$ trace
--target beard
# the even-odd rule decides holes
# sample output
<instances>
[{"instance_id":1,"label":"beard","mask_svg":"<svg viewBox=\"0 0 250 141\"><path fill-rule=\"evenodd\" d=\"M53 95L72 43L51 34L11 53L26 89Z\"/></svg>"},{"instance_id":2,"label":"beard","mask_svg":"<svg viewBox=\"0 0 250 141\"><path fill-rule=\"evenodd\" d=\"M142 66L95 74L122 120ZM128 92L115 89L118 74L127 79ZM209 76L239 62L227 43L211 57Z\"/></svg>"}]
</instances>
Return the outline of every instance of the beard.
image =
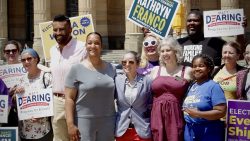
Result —
<instances>
[{"instance_id":1,"label":"beard","mask_svg":"<svg viewBox=\"0 0 250 141\"><path fill-rule=\"evenodd\" d=\"M191 30L191 28L187 28L187 32L189 36L194 36L198 35L203 34L203 27L197 26L195 28L194 26Z\"/></svg>"},{"instance_id":2,"label":"beard","mask_svg":"<svg viewBox=\"0 0 250 141\"><path fill-rule=\"evenodd\" d=\"M56 42L60 45L66 45L68 42L70 35L54 35Z\"/></svg>"}]
</instances>

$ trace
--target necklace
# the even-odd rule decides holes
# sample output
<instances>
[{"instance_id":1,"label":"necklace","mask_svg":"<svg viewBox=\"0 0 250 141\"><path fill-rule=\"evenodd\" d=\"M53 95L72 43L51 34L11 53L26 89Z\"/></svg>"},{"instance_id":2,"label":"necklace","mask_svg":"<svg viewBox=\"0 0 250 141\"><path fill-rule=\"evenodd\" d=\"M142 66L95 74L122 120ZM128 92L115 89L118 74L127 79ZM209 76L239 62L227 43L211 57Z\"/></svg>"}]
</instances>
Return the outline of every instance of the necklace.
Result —
<instances>
[{"instance_id":1,"label":"necklace","mask_svg":"<svg viewBox=\"0 0 250 141\"><path fill-rule=\"evenodd\" d=\"M39 77L41 72L42 71L39 71L34 74L32 74L28 73L28 79L35 79Z\"/></svg>"},{"instance_id":2,"label":"necklace","mask_svg":"<svg viewBox=\"0 0 250 141\"><path fill-rule=\"evenodd\" d=\"M91 62L87 60L88 61L84 61L86 62L84 63L87 68L93 71L99 71L103 70L104 66L104 64L102 60L97 64L94 66Z\"/></svg>"},{"instance_id":3,"label":"necklace","mask_svg":"<svg viewBox=\"0 0 250 141\"><path fill-rule=\"evenodd\" d=\"M99 64L94 66L90 61L86 61L85 64L88 69L97 73L96 74L97 76L95 77L99 80L103 79L102 78L102 72L101 74L102 70L103 72L104 66L105 65L102 60L100 61L102 62L97 63Z\"/></svg>"}]
</instances>

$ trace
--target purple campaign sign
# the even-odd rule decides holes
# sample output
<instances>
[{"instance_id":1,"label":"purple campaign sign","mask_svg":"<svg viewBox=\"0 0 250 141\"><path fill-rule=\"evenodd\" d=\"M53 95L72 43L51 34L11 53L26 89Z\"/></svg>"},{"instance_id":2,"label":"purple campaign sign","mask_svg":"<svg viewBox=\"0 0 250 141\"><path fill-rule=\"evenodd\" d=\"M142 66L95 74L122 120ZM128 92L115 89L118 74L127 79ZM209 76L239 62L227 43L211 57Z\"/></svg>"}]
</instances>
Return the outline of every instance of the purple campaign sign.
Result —
<instances>
[{"instance_id":1,"label":"purple campaign sign","mask_svg":"<svg viewBox=\"0 0 250 141\"><path fill-rule=\"evenodd\" d=\"M249 141L250 139L250 101L229 100L228 100L227 120L227 124L226 139L228 141Z\"/></svg>"}]
</instances>

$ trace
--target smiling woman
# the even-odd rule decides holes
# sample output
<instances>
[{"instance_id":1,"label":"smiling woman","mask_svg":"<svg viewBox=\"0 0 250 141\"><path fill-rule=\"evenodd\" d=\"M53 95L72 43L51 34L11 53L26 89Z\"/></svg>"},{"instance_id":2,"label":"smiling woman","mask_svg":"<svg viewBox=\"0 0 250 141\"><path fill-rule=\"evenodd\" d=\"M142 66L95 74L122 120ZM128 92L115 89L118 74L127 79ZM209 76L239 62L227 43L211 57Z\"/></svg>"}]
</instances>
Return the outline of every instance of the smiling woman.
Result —
<instances>
[{"instance_id":1,"label":"smiling woman","mask_svg":"<svg viewBox=\"0 0 250 141\"><path fill-rule=\"evenodd\" d=\"M73 65L68 74L66 78L65 85L65 104L66 120L68 128L68 132L71 140L81 141L92 140L100 141L103 140L111 141L114 140L114 123L115 117L114 94L115 86L114 82L115 70L111 64L106 62L101 59L102 41L102 37L98 32L93 32L88 34L86 40L86 44L87 56L81 63Z\"/></svg>"},{"instance_id":2,"label":"smiling woman","mask_svg":"<svg viewBox=\"0 0 250 141\"><path fill-rule=\"evenodd\" d=\"M141 58L140 65L137 71L138 73L146 75L147 74L149 74L154 66L158 66L159 64L159 55L157 49L157 48L159 44L159 39L155 36L152 34L146 34L146 36L144 38L143 42Z\"/></svg>"},{"instance_id":3,"label":"smiling woman","mask_svg":"<svg viewBox=\"0 0 250 141\"><path fill-rule=\"evenodd\" d=\"M121 61L123 69L123 73L118 73L115 79L116 91L115 95L117 106L118 111L116 115L116 129L115 131L116 141L131 141L135 140L140 141L152 141L151 137L150 122L150 114L152 98L151 93L151 89L150 87L151 81L148 76L146 76L137 73L137 69L139 65L140 59L139 55L133 51L128 51L123 57L122 61ZM140 130L144 128L146 130Z\"/></svg>"},{"instance_id":4,"label":"smiling woman","mask_svg":"<svg viewBox=\"0 0 250 141\"><path fill-rule=\"evenodd\" d=\"M3 47L4 56L7 62L7 64L17 64L18 62L19 55L20 49L20 45L19 45L20 43L16 41L12 40L13 41L8 41L4 48Z\"/></svg>"},{"instance_id":5,"label":"smiling woman","mask_svg":"<svg viewBox=\"0 0 250 141\"><path fill-rule=\"evenodd\" d=\"M218 82L224 91L225 95L227 99L240 99L242 96L236 93L238 81L237 76L239 71L245 69L245 68L238 65L237 62L241 53L240 46L238 43L231 41L230 41L223 46L222 51L222 60L224 64L219 67L214 71L213 76L213 80L216 82Z\"/></svg>"},{"instance_id":6,"label":"smiling woman","mask_svg":"<svg viewBox=\"0 0 250 141\"><path fill-rule=\"evenodd\" d=\"M4 57L6 59L7 63L7 65L17 64L20 63L18 59L19 59L19 55L21 47L21 45L18 41L12 40L10 41L8 41L6 45L5 45L3 49ZM11 107L10 110L8 117L8 123L5 125L2 126L11 127L9 126L14 127L18 126L18 121L17 112L15 104L15 102L12 102L13 96L14 90L15 92L16 87L11 87L13 88L9 88L9 106ZM6 73L10 74L14 72L19 70L9 70L2 73ZM25 72L21 66L20 69L21 70L24 72ZM7 76L6 74L5 76Z\"/></svg>"},{"instance_id":7,"label":"smiling woman","mask_svg":"<svg viewBox=\"0 0 250 141\"><path fill-rule=\"evenodd\" d=\"M212 60L209 56L203 54L199 54L193 58L192 63L192 73L194 80L193 84L191 85L186 94L185 100L184 100L183 104L184 118L186 122L185 127L184 141L200 141L204 140L223 141L225 133L224 132L224 123L220 121L220 118L224 116L226 112L226 100L223 91L218 83L214 82L211 78L211 74L214 68L214 64Z\"/></svg>"},{"instance_id":8,"label":"smiling woman","mask_svg":"<svg viewBox=\"0 0 250 141\"><path fill-rule=\"evenodd\" d=\"M154 98L153 103L151 114L151 128L154 141L163 141L167 140L172 141L183 141L183 129L184 125L183 118L183 113L181 108L181 104L185 94L188 87L189 82L190 78L189 75L191 68L187 67L181 65L182 61L182 48L174 38L169 37L162 40L158 48L160 55L160 65L153 68L150 75L153 80L152 85L151 85Z\"/></svg>"},{"instance_id":9,"label":"smiling woman","mask_svg":"<svg viewBox=\"0 0 250 141\"><path fill-rule=\"evenodd\" d=\"M40 58L38 54L34 49L28 48L21 53L21 61L23 65L27 72L23 79L23 83L17 85L15 90L14 93L17 94L24 94L25 90L32 89L43 89L47 87L44 83L44 71L40 70L37 66L40 60ZM33 140L36 141L49 141L53 140L52 128L51 127L50 119L49 117L45 117L39 118L33 117L32 119L24 120L20 120L19 123L18 127L19 127L21 141ZM33 94L29 96L33 98L32 99L27 99L25 100L29 100L33 101L36 96L35 101L37 101L38 99L37 95L32 93ZM22 102L22 99L18 99L18 102ZM37 129L42 130L39 132L37 132ZM41 96L40 98L39 100L41 100ZM49 84L47 85L50 85L50 81Z\"/></svg>"}]
</instances>

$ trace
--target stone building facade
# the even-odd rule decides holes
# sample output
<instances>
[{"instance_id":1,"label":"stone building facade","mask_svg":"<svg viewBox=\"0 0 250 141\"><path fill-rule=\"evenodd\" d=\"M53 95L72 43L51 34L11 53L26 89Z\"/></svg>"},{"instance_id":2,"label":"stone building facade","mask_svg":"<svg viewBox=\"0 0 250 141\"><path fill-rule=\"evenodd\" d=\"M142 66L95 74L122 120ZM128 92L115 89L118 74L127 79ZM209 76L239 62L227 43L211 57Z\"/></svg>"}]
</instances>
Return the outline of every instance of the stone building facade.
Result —
<instances>
[{"instance_id":1,"label":"stone building facade","mask_svg":"<svg viewBox=\"0 0 250 141\"><path fill-rule=\"evenodd\" d=\"M86 14L92 14L96 31L101 33L104 38L105 49L121 49L139 51L141 50L141 42L143 39L143 35L139 27L126 19L129 10L133 0L0 0L0 50L6 42L5 41L14 39L20 41L22 45L26 44L36 49L42 54L41 41L38 24L41 22L51 21L56 14L65 14L71 17L74 16ZM182 2L184 9L179 15L184 22L186 15L191 9L208 10L213 10L233 8L243 8L247 17L250 17L250 0L179 0ZM185 26L179 27L178 26L174 28L174 34L178 34L185 35ZM246 32L250 31L248 26Z\"/></svg>"}]
</instances>

